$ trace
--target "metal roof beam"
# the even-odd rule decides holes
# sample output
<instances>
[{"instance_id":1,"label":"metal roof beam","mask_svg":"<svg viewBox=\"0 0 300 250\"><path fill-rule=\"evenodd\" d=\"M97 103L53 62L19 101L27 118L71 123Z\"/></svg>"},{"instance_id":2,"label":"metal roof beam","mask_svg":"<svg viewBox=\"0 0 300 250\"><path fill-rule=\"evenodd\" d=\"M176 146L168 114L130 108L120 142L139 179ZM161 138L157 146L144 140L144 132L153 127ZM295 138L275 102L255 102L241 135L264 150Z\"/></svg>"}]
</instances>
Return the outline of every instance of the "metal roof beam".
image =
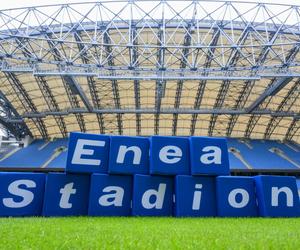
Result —
<instances>
[{"instance_id":1,"label":"metal roof beam","mask_svg":"<svg viewBox=\"0 0 300 250\"><path fill-rule=\"evenodd\" d=\"M55 111L59 111L59 107L49 86L44 76L38 75L40 76L35 76L35 79L40 90L49 109ZM34 64L30 61L30 55L31 53L27 47L26 44L27 43L30 49L33 50L31 45L29 44L27 40L23 39L16 39L19 44L19 46L23 48L23 53L28 59L29 63L32 68L34 68ZM58 126L63 137L67 137L67 132L66 125L62 116L58 117L55 117L55 120Z\"/></svg>"},{"instance_id":2,"label":"metal roof beam","mask_svg":"<svg viewBox=\"0 0 300 250\"><path fill-rule=\"evenodd\" d=\"M165 69L165 47L164 49L165 43L165 26L164 11L163 14L162 19L157 28L158 29L157 36L157 46L158 44L157 53L157 63L156 67L158 71L159 72L163 72ZM166 85L166 81L161 79L162 80L156 80L155 99L155 105L156 113L154 119L154 133L155 135L159 134L159 125L160 117L161 101L165 94ZM164 7L164 2L163 5Z\"/></svg>"},{"instance_id":3,"label":"metal roof beam","mask_svg":"<svg viewBox=\"0 0 300 250\"><path fill-rule=\"evenodd\" d=\"M66 82L69 86L71 89L73 94L78 94L83 102L88 111L92 112L93 108L93 107L90 103L88 98L75 78L71 76L64 76L64 78Z\"/></svg>"},{"instance_id":4,"label":"metal roof beam","mask_svg":"<svg viewBox=\"0 0 300 250\"><path fill-rule=\"evenodd\" d=\"M69 85L66 80L65 75L61 75L62 82L64 87L65 88L68 99L72 108L79 108L79 102L76 95L74 95ZM58 49L56 44L52 41L50 40L49 39L48 44L50 48L50 52L56 61L62 61L61 54ZM81 132L86 132L86 128L83 116L81 115L83 114L75 114L76 119ZM58 70L61 70L61 65L58 65Z\"/></svg>"},{"instance_id":5,"label":"metal roof beam","mask_svg":"<svg viewBox=\"0 0 300 250\"><path fill-rule=\"evenodd\" d=\"M130 63L130 67L133 71L139 64L138 60L139 56L138 49L137 44L138 46L138 41L136 25L133 23L131 23L129 35L129 41L132 46L129 47ZM134 81L134 88L135 104L135 108L138 109L140 108L140 81L136 78ZM136 114L136 134L139 135L141 134L141 116L140 114Z\"/></svg>"},{"instance_id":6,"label":"metal roof beam","mask_svg":"<svg viewBox=\"0 0 300 250\"><path fill-rule=\"evenodd\" d=\"M21 83L17 77L14 73L5 73L6 78L7 78L14 90L16 95L19 99L23 106L26 111L27 112L32 111L30 112L38 113L37 109L35 105ZM36 119L38 120L33 120L33 122L37 128L41 136L46 139L48 138L48 134L44 121L41 119Z\"/></svg>"},{"instance_id":7,"label":"metal roof beam","mask_svg":"<svg viewBox=\"0 0 300 250\"><path fill-rule=\"evenodd\" d=\"M286 59L286 63L282 66L281 70L283 69L287 70L290 66L291 61L294 60L294 59L299 51L299 45L297 44L289 51L288 55ZM250 118L244 135L245 135L246 138L250 137L251 134L260 118L260 116L258 116L252 115ZM266 109L271 101L272 98L268 98L270 99L266 102L262 102L266 100L259 99L261 100L258 99L252 104L250 108L255 108L255 105L260 102L260 107ZM260 65L265 62L267 55L265 54L269 53L270 49L268 46L265 46L259 57L260 62L259 66ZM276 81L276 80L280 82L280 78L277 78L273 78L268 85L267 90L269 90L273 86ZM271 39L271 43L274 43L278 33L278 32L274 33ZM274 94L279 91L280 91L281 87L279 85L278 90L275 87L273 95ZM265 98L261 94L260 98ZM290 78L289 76L285 77L286 78ZM281 79L284 79L284 77L281 78Z\"/></svg>"},{"instance_id":8,"label":"metal roof beam","mask_svg":"<svg viewBox=\"0 0 300 250\"><path fill-rule=\"evenodd\" d=\"M25 136L25 135L29 135L32 136L32 135L28 128L26 124L23 119L21 123L13 123L9 122L9 120L18 119L20 119L20 116L16 110L10 102L2 92L0 89L0 114L1 112L0 119L0 123L11 133L17 138L21 138Z\"/></svg>"},{"instance_id":9,"label":"metal roof beam","mask_svg":"<svg viewBox=\"0 0 300 250\"><path fill-rule=\"evenodd\" d=\"M189 47L191 44L191 40L192 40L191 36L194 32L194 23L190 24L189 23L189 27L187 27L186 33L184 37L184 41L183 44L184 48L182 50L182 56L180 64L180 69L184 69L187 67L188 63L189 51ZM184 80L179 80L178 79L177 84L175 99L174 108L177 109L179 108L180 104L181 97ZM173 114L172 134L174 136L176 135L177 131L178 114Z\"/></svg>"},{"instance_id":10,"label":"metal roof beam","mask_svg":"<svg viewBox=\"0 0 300 250\"><path fill-rule=\"evenodd\" d=\"M229 115L248 115L246 110L222 109L181 109L168 108L164 109L161 109L160 114L176 114L174 113L182 114L213 114L222 115L220 114ZM81 109L70 109L62 111L56 111L34 112L28 112L21 115L19 119L28 118L43 118L49 115L63 115L76 114L91 113L86 109L79 108ZM144 114L155 114L157 113L156 109L151 108L131 109L116 109L110 108L112 109L93 109L92 113L96 113L109 114L113 113L120 114L137 114L135 113ZM296 118L300 117L300 114L291 111L289 112L284 111L280 112L276 112L269 110L255 110L252 115L268 115L274 117L291 117Z\"/></svg>"},{"instance_id":11,"label":"metal roof beam","mask_svg":"<svg viewBox=\"0 0 300 250\"><path fill-rule=\"evenodd\" d=\"M93 104L95 108L101 108L100 100L98 94L97 95L98 91L96 85L95 80L93 76L87 76L87 80ZM77 41L77 45L80 52L80 57L83 63L88 64L89 62L87 53L83 44L82 43L82 39L79 33L78 32L74 32L74 36L76 41ZM100 132L102 134L106 133L105 132L104 119L102 114L97 114L97 118L99 126Z\"/></svg>"},{"instance_id":12,"label":"metal roof beam","mask_svg":"<svg viewBox=\"0 0 300 250\"><path fill-rule=\"evenodd\" d=\"M1 123L4 127L6 129L18 139L19 139L25 136L25 135L29 135L32 136L32 134L27 132L25 128L24 130L23 124L24 126L24 121L23 121L20 123L15 123L9 122L10 119L8 120L0 116L0 125Z\"/></svg>"},{"instance_id":13,"label":"metal roof beam","mask_svg":"<svg viewBox=\"0 0 300 250\"><path fill-rule=\"evenodd\" d=\"M289 127L285 135L285 140L289 140L291 141L296 134L300 129L300 116L295 118L294 118Z\"/></svg>"},{"instance_id":14,"label":"metal roof beam","mask_svg":"<svg viewBox=\"0 0 300 250\"><path fill-rule=\"evenodd\" d=\"M215 46L219 43L218 42L220 35L220 31L219 29L215 29L214 32L214 34L210 43L210 45L212 48L208 50L208 54L206 56L205 63L205 67L203 68L207 69L210 68L211 64L213 60L214 55L216 48L213 46ZM204 91L206 86L207 80L201 80L198 87L196 96L194 104L194 109L197 110L200 108L203 98ZM196 123L197 122L198 114L193 114L192 117L191 121L190 134L194 136ZM206 72L202 75L205 77L206 76Z\"/></svg>"},{"instance_id":15,"label":"metal roof beam","mask_svg":"<svg viewBox=\"0 0 300 250\"><path fill-rule=\"evenodd\" d=\"M218 93L214 106L214 108L218 108L222 107L227 95L231 82L230 80L224 80L218 92ZM231 53L226 64L225 69L229 69L236 66L237 63L240 58L241 54L241 52L236 48L232 48ZM238 40L237 44L240 45L244 44L249 34L249 29L247 26L242 32ZM212 136L218 116L214 115L212 115L210 119L208 133L209 136Z\"/></svg>"},{"instance_id":16,"label":"metal roof beam","mask_svg":"<svg viewBox=\"0 0 300 250\"><path fill-rule=\"evenodd\" d=\"M247 109L247 112L250 113L258 107L260 106L260 104L264 102L266 98L270 97L275 95L283 88L294 78L291 77L285 77L287 78L282 78L276 79L276 81L263 92Z\"/></svg>"},{"instance_id":17,"label":"metal roof beam","mask_svg":"<svg viewBox=\"0 0 300 250\"><path fill-rule=\"evenodd\" d=\"M36 76L35 78L41 91L46 103L47 103L48 108L53 111L60 111L59 106L56 101L52 92L44 76ZM61 116L57 117L55 117L55 120L63 137L68 137L66 125L63 117Z\"/></svg>"},{"instance_id":18,"label":"metal roof beam","mask_svg":"<svg viewBox=\"0 0 300 250\"><path fill-rule=\"evenodd\" d=\"M112 50L111 39L108 34L108 31L106 31L103 36L104 36L104 41L106 45L104 46L106 51L106 55L108 64L110 67L114 67L115 63L114 62L114 58L112 54L113 52ZM117 109L120 108L121 104L120 103L120 98L119 93L118 84L117 80L113 79L111 81L112 87L112 91L113 93L115 106ZM116 119L117 117L118 132L120 135L123 134L122 114L117 114ZM112 69L111 74L112 75L114 75L114 71Z\"/></svg>"},{"instance_id":19,"label":"metal roof beam","mask_svg":"<svg viewBox=\"0 0 300 250\"><path fill-rule=\"evenodd\" d=\"M297 80L288 92L284 98L281 102L276 110L276 112L289 111L296 101L300 96L300 80ZM264 138L269 139L277 126L282 121L283 117L272 117L268 124L266 129L265 131Z\"/></svg>"},{"instance_id":20,"label":"metal roof beam","mask_svg":"<svg viewBox=\"0 0 300 250\"><path fill-rule=\"evenodd\" d=\"M106 2L99 4L80 9L81 4L67 4L57 9L57 13L51 16L48 12L50 6L42 7L27 8L21 9L23 14L19 15L17 10L7 11L2 11L0 15L5 24L8 29L1 30L1 39L3 46L0 46L1 55L6 58L14 58L26 62L27 58L20 56L20 49L15 49L14 39L19 38L26 38L35 45L37 51L31 51L30 55L33 59L43 63L54 62L50 59L48 47L43 45L50 41L57 41L70 48L65 56L72 64L77 65L79 53L74 53L73 46L74 42L69 35L76 30L90 34L83 43L88 44L87 50L92 49L92 42L99 48L106 45L100 40L99 24L120 34L125 34L128 29L128 24L134 19L139 28L147 28L151 32L157 25L157 15L164 12L164 7L165 1L154 1L155 6L153 8L142 10L143 14L140 16L126 14L127 20L124 20L124 9L128 10L128 5L135 5L134 1L125 2L126 7L116 10L112 4L111 9L107 9L111 14L112 20L107 16L102 16L101 8L106 8ZM286 10L281 10L280 5L277 5L279 11L269 11L267 8L275 5L262 5L259 3L250 4L248 8L232 20L224 20L227 13L228 15L228 7L238 9L235 5L240 3L220 1L220 6L216 9L211 9L211 5L199 4L197 0L191 4L188 0L185 6L182 6L185 14L179 13L178 9L175 5L173 11L177 9L178 13L166 23L166 27L171 30L180 27L179 24L190 21L191 13L188 12L193 3L207 14L203 17L197 16L197 29L204 30L210 30L212 26L222 30L224 36L229 37L228 34L245 29L245 27L250 26L254 29L257 36L258 43L248 44L238 47L240 49L246 48L247 52L247 56L244 55L245 61L249 58L256 57L257 48L266 45L272 49L271 47L282 46L268 41L263 38L272 32L288 37L282 42L289 46L298 42L292 37L299 35L299 30L296 25L290 25L290 19L289 22L283 22L281 14L287 15L286 19L290 18L288 12L299 12L299 6L293 6ZM113 44L120 52L128 45L123 36L121 41L117 37ZM262 20L257 20L256 16L260 11L262 7L269 14ZM219 48L227 49L235 46L234 41L229 40L224 44L219 45ZM167 50L180 47L176 44L174 45L171 38L169 42L165 45ZM141 44L141 50L157 46L151 43L151 38L149 43ZM193 47L198 47L202 50L206 49L207 45L200 42ZM99 56L91 57L91 64L95 64L99 63ZM89 14L93 13L99 13L96 11L100 11L99 16L94 21ZM252 13L258 12L252 18L247 17L248 10ZM58 60L58 64L64 64L63 60ZM68 16L74 12L79 15ZM156 65L154 63L149 60L152 67ZM124 66L128 66L126 60L124 60ZM63 14L67 14L65 18L61 18ZM214 15L216 11L221 15ZM32 15L36 18L27 18ZM203 67L202 63L198 67ZM171 8L170 3L166 2ZM117 4L123 4L122 1ZM71 13L62 13L66 11ZM81 63L80 67L84 67Z\"/></svg>"}]
</instances>

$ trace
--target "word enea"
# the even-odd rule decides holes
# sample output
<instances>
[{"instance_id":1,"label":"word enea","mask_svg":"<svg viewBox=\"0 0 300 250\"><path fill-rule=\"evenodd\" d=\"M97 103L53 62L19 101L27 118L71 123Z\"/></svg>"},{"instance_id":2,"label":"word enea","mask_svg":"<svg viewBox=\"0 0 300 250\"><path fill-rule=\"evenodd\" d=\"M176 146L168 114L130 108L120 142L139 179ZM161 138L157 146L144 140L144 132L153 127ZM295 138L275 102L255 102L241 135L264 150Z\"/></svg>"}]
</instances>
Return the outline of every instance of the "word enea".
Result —
<instances>
[{"instance_id":1,"label":"word enea","mask_svg":"<svg viewBox=\"0 0 300 250\"><path fill-rule=\"evenodd\" d=\"M257 176L253 177L237 176L229 176L229 166L226 139L203 137L170 137L154 136L149 138L135 137L97 135L78 133L70 133L66 173L0 173L0 216L61 216L80 215L103 216L189 216L198 217L207 216L248 217L253 216L290 217L299 216L299 201L295 177L279 176Z\"/></svg>"}]
</instances>

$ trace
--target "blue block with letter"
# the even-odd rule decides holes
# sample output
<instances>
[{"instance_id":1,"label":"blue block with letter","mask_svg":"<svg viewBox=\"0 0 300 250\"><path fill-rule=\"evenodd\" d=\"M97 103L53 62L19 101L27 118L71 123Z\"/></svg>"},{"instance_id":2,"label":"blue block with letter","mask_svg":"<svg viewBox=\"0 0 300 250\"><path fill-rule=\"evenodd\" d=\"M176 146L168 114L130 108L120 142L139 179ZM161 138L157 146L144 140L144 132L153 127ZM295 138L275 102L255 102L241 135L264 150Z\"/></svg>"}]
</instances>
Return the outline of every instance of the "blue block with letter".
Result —
<instances>
[{"instance_id":1,"label":"blue block with letter","mask_svg":"<svg viewBox=\"0 0 300 250\"><path fill-rule=\"evenodd\" d=\"M255 187L254 179L252 177L238 176L220 176L216 178L216 186L217 206L217 210L218 216L225 217L252 217L257 216L258 210L256 202Z\"/></svg>"},{"instance_id":2,"label":"blue block with letter","mask_svg":"<svg viewBox=\"0 0 300 250\"><path fill-rule=\"evenodd\" d=\"M134 175L133 199L132 214L136 216L172 216L173 208L173 178L169 177L160 176L138 175Z\"/></svg>"},{"instance_id":3,"label":"blue block with letter","mask_svg":"<svg viewBox=\"0 0 300 250\"><path fill-rule=\"evenodd\" d=\"M300 215L300 211L298 194L296 182L296 178L288 176L254 176L255 181L257 198L258 202L259 212L260 215L266 217L294 217Z\"/></svg>"},{"instance_id":4,"label":"blue block with letter","mask_svg":"<svg viewBox=\"0 0 300 250\"><path fill-rule=\"evenodd\" d=\"M222 138L198 137L189 137L190 143L190 151L191 171L192 175L228 175L230 174L228 154L227 143L226 139Z\"/></svg>"},{"instance_id":5,"label":"blue block with letter","mask_svg":"<svg viewBox=\"0 0 300 250\"><path fill-rule=\"evenodd\" d=\"M67 174L63 173L49 173L46 178L46 184L44 201L43 212L43 216L72 216L87 215L88 206L88 202L90 183L90 176L88 175Z\"/></svg>"},{"instance_id":6,"label":"blue block with letter","mask_svg":"<svg viewBox=\"0 0 300 250\"><path fill-rule=\"evenodd\" d=\"M149 174L149 138L139 137L117 136L112 136L110 141L109 166L109 173L114 174Z\"/></svg>"},{"instance_id":7,"label":"blue block with letter","mask_svg":"<svg viewBox=\"0 0 300 250\"><path fill-rule=\"evenodd\" d=\"M41 173L10 173L0 172L0 216L39 216L42 211L44 193L45 179L45 174Z\"/></svg>"},{"instance_id":8,"label":"blue block with letter","mask_svg":"<svg viewBox=\"0 0 300 250\"><path fill-rule=\"evenodd\" d=\"M189 166L189 143L188 138L180 137L155 136L154 136L150 137L150 174L171 175L186 175L190 173Z\"/></svg>"},{"instance_id":9,"label":"blue block with letter","mask_svg":"<svg viewBox=\"0 0 300 250\"><path fill-rule=\"evenodd\" d=\"M215 178L211 177L203 176L204 177L196 176L191 176L177 175L175 183L175 215L180 217L181 216L195 217L199 216L203 217L212 216L216 216L216 208L215 185Z\"/></svg>"},{"instance_id":10,"label":"blue block with letter","mask_svg":"<svg viewBox=\"0 0 300 250\"><path fill-rule=\"evenodd\" d=\"M72 132L70 134L67 159L66 170L67 172L76 173L107 173L108 169L109 147L110 141L110 137L105 135L89 134L84 133Z\"/></svg>"},{"instance_id":11,"label":"blue block with letter","mask_svg":"<svg viewBox=\"0 0 300 250\"><path fill-rule=\"evenodd\" d=\"M132 177L130 176L113 175L101 174L93 174L91 177L91 182L89 203L89 207L88 214L94 216L127 216L131 215L132 186Z\"/></svg>"}]
</instances>

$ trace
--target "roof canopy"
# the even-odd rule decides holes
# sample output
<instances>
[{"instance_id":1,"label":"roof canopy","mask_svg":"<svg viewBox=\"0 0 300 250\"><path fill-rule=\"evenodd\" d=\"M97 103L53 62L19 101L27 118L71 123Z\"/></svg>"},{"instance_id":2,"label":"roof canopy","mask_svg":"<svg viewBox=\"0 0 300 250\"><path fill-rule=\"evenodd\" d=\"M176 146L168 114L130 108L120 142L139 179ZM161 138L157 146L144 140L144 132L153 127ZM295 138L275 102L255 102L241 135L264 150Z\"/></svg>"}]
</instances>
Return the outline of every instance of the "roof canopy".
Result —
<instances>
[{"instance_id":1,"label":"roof canopy","mask_svg":"<svg viewBox=\"0 0 300 250\"><path fill-rule=\"evenodd\" d=\"M0 122L19 138L27 134L37 137L65 137L70 131L134 135L202 135L282 139L300 141L299 131L300 127L300 55L299 51L300 21L300 7L294 6L251 3L216 1L105 1L101 2L34 7L0 11Z\"/></svg>"}]
</instances>

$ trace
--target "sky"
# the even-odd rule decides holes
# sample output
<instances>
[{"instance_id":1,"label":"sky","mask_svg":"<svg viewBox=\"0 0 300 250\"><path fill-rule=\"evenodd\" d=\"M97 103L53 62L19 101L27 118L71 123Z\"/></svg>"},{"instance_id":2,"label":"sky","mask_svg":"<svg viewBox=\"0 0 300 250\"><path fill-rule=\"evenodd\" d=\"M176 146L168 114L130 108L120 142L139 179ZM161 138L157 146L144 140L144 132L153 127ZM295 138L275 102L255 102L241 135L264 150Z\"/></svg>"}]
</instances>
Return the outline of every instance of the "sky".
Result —
<instances>
[{"instance_id":1,"label":"sky","mask_svg":"<svg viewBox=\"0 0 300 250\"><path fill-rule=\"evenodd\" d=\"M27 7L39 5L59 4L69 3L82 2L87 2L83 0L34 0L10 0L6 1L2 0L0 9L18 8L21 7ZM296 5L300 5L300 1L298 0L263 0L261 2L270 3L276 3L280 4L284 3L285 4ZM259 2L261 1L257 0L246 0L249 2ZM93 0L88 0L89 2L93 2Z\"/></svg>"}]
</instances>

